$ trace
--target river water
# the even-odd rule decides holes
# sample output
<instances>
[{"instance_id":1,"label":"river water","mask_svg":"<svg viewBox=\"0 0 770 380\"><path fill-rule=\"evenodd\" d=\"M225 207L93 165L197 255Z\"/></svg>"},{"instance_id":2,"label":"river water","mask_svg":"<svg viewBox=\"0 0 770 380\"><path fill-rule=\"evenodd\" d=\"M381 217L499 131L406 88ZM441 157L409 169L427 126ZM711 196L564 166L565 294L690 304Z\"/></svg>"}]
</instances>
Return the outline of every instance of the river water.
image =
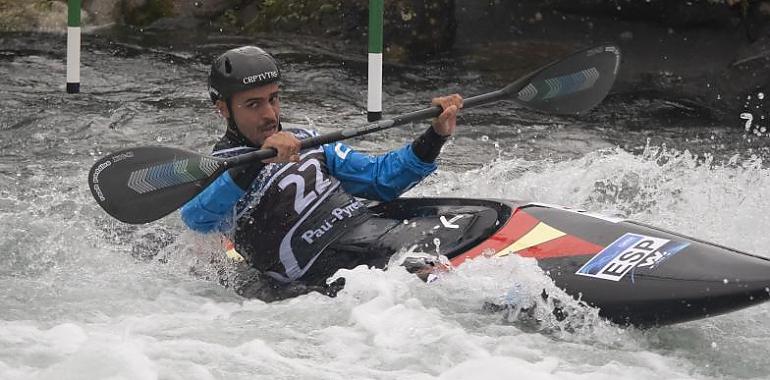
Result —
<instances>
[{"instance_id":1,"label":"river water","mask_svg":"<svg viewBox=\"0 0 770 380\"><path fill-rule=\"evenodd\" d=\"M513 285L533 299L549 281L532 261L514 257L473 261L431 286L401 270L383 271L360 267L343 273L348 286L334 299L312 294L273 304L242 299L216 282L217 265L209 263L219 249L217 240L186 232L176 214L146 226L128 226L111 219L94 203L86 183L87 172L97 157L122 148L150 144L171 145L207 152L224 127L208 101L204 83L211 58L230 47L250 42L273 51L284 68L283 120L327 131L363 121L366 80L364 54L317 42L298 44L291 36L251 40L221 37L168 46L159 35L150 41L92 35L84 37L82 94L65 95L64 36L45 34L0 34L0 291L0 379L335 379L344 378L389 379L549 379L770 378L770 307L763 305L705 320L648 330L614 327L587 310L566 324L553 322L532 325L481 309L485 301L500 299ZM746 133L737 114L735 125L715 122L688 103L659 96L612 96L594 112L580 119L544 116L499 104L462 113L458 133L443 151L438 172L406 195L415 196L498 197L562 204L641 221L761 255L767 255L770 202L763 191L770 186L765 135ZM470 95L499 88L513 79L487 68L460 54L419 65L397 65L386 68L385 108L388 115L423 108L432 96L455 91ZM418 124L350 141L359 150L379 153L410 141L428 125Z\"/></svg>"}]
</instances>

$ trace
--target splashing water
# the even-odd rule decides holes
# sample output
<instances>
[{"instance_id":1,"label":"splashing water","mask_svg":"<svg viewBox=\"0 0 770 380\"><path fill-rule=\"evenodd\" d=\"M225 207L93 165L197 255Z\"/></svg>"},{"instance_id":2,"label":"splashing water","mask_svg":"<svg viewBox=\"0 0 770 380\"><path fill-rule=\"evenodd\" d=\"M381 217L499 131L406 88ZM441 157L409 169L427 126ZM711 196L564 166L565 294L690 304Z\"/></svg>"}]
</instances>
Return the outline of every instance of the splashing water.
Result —
<instances>
[{"instance_id":1,"label":"splashing water","mask_svg":"<svg viewBox=\"0 0 770 380\"><path fill-rule=\"evenodd\" d=\"M110 219L95 205L85 184L88 167L102 154L122 147L163 142L205 151L219 135L221 126L205 98L205 64L196 57L94 42L85 51L84 62L100 62L85 69L82 96L66 98L49 85L64 77L63 62L51 54L56 44L31 35L8 40L7 54L0 56L0 77L9 89L0 99L0 195L0 379L197 379L310 378L508 379L512 377L554 379L754 378L767 376L766 358L770 355L770 308L762 305L720 317L645 331L618 328L597 318L597 312L562 294L532 260L513 256L472 260L427 285L401 268L385 271L362 267L338 272L348 283L335 299L312 293L275 304L243 299L218 283L229 267L222 265L219 239L187 233L175 215L147 226L126 226ZM406 195L413 196L447 196L522 199L573 206L644 222L766 256L770 180L761 156L728 152L715 145L713 156L688 151L690 134L667 147L648 142L638 150L618 148L603 138L607 131L567 120L544 123L541 116L515 114L498 105L463 117L464 130L442 152L440 171ZM295 62L290 57L308 54L286 48L286 119L309 120L322 129L359 119L358 92L363 81L358 71L340 69L335 61ZM412 108L439 90L418 87L408 71L385 89ZM351 142L361 149L378 152L410 141L425 125ZM436 83L448 71L436 67L438 74L420 73L420 83ZM308 95L297 90L302 83L315 90ZM500 312L485 307L488 303L503 306ZM465 160L472 152L492 153ZM566 318L555 316L554 311L565 310Z\"/></svg>"}]
</instances>

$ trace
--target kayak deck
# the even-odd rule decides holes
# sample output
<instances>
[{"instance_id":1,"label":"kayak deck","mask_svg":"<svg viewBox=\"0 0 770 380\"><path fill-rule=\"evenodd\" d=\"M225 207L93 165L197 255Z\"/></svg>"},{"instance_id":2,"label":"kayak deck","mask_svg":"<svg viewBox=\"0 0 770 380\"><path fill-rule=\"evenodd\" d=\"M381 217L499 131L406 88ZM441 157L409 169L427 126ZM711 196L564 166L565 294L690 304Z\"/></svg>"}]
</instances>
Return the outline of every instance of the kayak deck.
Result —
<instances>
[{"instance_id":1,"label":"kayak deck","mask_svg":"<svg viewBox=\"0 0 770 380\"><path fill-rule=\"evenodd\" d=\"M682 322L722 314L766 301L770 298L770 260L639 223L597 215L565 207L513 201L452 198L402 198L392 202L370 206L371 211L379 218L400 221L399 225L385 235L381 247L394 251L417 247L423 252L437 252L449 258L454 266L460 265L466 260L485 255L503 256L513 254L534 258L560 289L598 309L601 316L621 325L654 326Z\"/></svg>"}]
</instances>

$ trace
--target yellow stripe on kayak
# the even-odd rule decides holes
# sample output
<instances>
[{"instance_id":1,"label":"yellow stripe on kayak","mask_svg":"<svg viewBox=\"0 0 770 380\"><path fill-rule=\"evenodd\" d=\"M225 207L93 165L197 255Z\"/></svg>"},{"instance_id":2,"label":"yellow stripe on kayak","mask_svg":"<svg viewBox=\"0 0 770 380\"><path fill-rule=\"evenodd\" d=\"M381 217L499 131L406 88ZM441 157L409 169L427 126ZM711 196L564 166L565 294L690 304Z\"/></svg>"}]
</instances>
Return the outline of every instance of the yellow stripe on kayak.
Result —
<instances>
[{"instance_id":1,"label":"yellow stripe on kayak","mask_svg":"<svg viewBox=\"0 0 770 380\"><path fill-rule=\"evenodd\" d=\"M565 233L550 226L542 222L540 222L533 228L518 240L494 255L500 257L544 243L566 235Z\"/></svg>"}]
</instances>

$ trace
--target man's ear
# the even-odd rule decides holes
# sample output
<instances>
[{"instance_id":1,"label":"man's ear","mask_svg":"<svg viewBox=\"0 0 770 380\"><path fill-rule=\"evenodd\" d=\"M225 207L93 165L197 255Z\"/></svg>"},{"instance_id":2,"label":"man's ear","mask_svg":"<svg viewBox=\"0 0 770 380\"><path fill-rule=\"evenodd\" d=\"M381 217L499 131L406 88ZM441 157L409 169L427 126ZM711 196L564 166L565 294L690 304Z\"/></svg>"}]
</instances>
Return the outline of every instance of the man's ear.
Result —
<instances>
[{"instance_id":1,"label":"man's ear","mask_svg":"<svg viewBox=\"0 0 770 380\"><path fill-rule=\"evenodd\" d=\"M221 100L217 100L215 103L215 106L220 114L225 118L227 119L230 117L228 108L225 102Z\"/></svg>"}]
</instances>

